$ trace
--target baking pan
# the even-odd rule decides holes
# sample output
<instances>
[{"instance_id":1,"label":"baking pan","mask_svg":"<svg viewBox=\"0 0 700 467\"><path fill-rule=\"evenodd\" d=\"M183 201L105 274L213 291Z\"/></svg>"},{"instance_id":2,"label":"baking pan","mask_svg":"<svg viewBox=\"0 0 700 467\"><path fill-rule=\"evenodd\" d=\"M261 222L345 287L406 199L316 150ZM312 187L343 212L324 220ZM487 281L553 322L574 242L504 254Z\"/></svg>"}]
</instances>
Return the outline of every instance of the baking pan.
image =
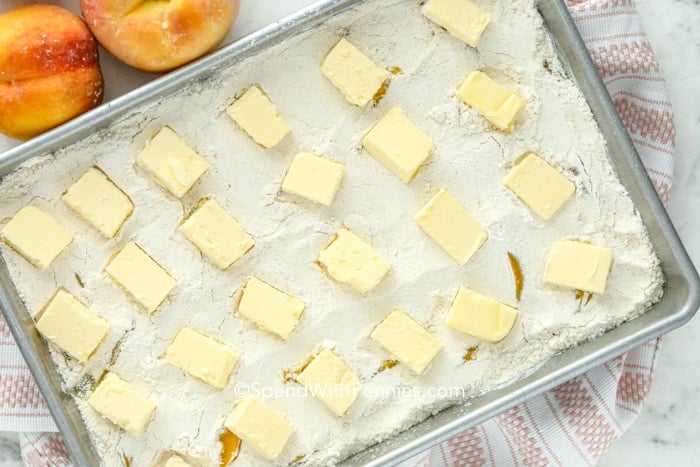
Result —
<instances>
[{"instance_id":1,"label":"baking pan","mask_svg":"<svg viewBox=\"0 0 700 467\"><path fill-rule=\"evenodd\" d=\"M610 158L642 217L661 264L665 279L665 292L660 302L640 317L624 324L597 338L556 355L530 375L503 388L442 411L410 429L362 452L345 461L344 465L391 465L406 459L470 427L496 415L539 393L555 386L635 347L680 326L692 318L700 304L700 280L646 173L617 112L562 0L539 0L538 6L569 76L577 82L588 102L607 142ZM0 155L0 179L29 158L53 153L131 114L144 104L160 100L192 81L201 81L213 74L289 37L313 27L363 0L323 0L175 72L171 73L94 110L54 130ZM58 373L51 359L47 345L37 333L30 315L16 293L4 262L0 258L0 306L77 466L96 466L100 463L78 410L71 396L63 392Z\"/></svg>"}]
</instances>

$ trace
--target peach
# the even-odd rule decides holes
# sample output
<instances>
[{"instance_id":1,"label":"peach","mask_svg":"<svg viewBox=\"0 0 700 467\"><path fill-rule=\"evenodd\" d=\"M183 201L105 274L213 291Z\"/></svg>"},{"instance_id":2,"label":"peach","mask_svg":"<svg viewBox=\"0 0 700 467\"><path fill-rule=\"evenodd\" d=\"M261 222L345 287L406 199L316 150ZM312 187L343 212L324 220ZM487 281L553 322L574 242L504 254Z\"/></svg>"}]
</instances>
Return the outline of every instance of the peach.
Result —
<instances>
[{"instance_id":1,"label":"peach","mask_svg":"<svg viewBox=\"0 0 700 467\"><path fill-rule=\"evenodd\" d=\"M81 0L81 9L88 26L97 38L101 45L122 61L134 67L145 71L156 72L168 71L203 55L215 47L226 35L238 12L239 0Z\"/></svg>"},{"instance_id":2,"label":"peach","mask_svg":"<svg viewBox=\"0 0 700 467\"><path fill-rule=\"evenodd\" d=\"M25 140L56 126L96 106L101 102L103 93L103 82L98 60L97 43L85 24L78 16L60 7L48 5L29 5L16 8L0 15L0 132L16 139Z\"/></svg>"}]
</instances>

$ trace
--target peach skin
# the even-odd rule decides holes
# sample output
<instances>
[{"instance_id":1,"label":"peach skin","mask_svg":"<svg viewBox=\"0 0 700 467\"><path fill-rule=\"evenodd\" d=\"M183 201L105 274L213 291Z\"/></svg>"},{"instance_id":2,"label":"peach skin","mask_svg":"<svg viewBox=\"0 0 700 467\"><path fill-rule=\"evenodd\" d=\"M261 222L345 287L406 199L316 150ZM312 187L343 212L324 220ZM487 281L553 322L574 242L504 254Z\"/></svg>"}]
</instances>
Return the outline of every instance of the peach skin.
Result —
<instances>
[{"instance_id":1,"label":"peach skin","mask_svg":"<svg viewBox=\"0 0 700 467\"><path fill-rule=\"evenodd\" d=\"M122 61L138 69L153 72L162 72L175 68L203 55L215 47L226 35L238 12L239 0L80 0L82 12L89 27L102 46Z\"/></svg>"},{"instance_id":2,"label":"peach skin","mask_svg":"<svg viewBox=\"0 0 700 467\"><path fill-rule=\"evenodd\" d=\"M101 102L103 93L103 82L98 60L97 42L80 18L67 10L52 5L28 5L17 8L0 15L0 132L15 139L26 140L58 125L96 106Z\"/></svg>"}]
</instances>

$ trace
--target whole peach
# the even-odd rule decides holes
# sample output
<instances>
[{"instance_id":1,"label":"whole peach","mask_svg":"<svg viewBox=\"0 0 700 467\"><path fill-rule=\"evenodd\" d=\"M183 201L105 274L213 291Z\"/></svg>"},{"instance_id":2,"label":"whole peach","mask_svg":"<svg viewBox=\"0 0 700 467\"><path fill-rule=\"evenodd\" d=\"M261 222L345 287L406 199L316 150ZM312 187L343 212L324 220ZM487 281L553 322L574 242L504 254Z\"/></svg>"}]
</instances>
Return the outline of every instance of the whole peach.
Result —
<instances>
[{"instance_id":1,"label":"whole peach","mask_svg":"<svg viewBox=\"0 0 700 467\"><path fill-rule=\"evenodd\" d=\"M214 48L226 35L238 12L239 0L171 0L167 1L145 0L81 0L81 9L88 26L102 45L120 60L138 69L154 72L167 71L193 60Z\"/></svg>"},{"instance_id":2,"label":"whole peach","mask_svg":"<svg viewBox=\"0 0 700 467\"><path fill-rule=\"evenodd\" d=\"M0 132L14 138L23 140L28 139L60 124L96 106L101 102L103 93L103 82L98 60L97 43L85 24L78 16L60 7L48 5L28 5L16 8L0 15Z\"/></svg>"}]
</instances>

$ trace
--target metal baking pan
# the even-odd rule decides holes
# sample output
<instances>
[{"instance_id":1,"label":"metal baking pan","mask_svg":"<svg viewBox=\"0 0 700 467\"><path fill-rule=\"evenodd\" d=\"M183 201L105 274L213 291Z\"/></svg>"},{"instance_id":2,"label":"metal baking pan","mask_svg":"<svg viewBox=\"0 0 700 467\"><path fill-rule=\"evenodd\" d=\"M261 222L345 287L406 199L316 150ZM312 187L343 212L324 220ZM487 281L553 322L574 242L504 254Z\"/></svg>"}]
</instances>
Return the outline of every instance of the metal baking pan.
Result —
<instances>
[{"instance_id":1,"label":"metal baking pan","mask_svg":"<svg viewBox=\"0 0 700 467\"><path fill-rule=\"evenodd\" d=\"M500 389L440 412L403 433L366 450L345 461L345 465L389 465L397 463L508 409L533 396L557 385L633 348L682 325L692 318L700 304L700 279L650 181L605 88L562 0L539 0L539 8L568 73L580 86L607 141L610 158L642 217L661 263L666 282L663 298L647 313L614 329L600 337L558 354L529 376ZM125 95L25 144L0 155L0 179L30 158L51 153L69 145L125 117L146 103L160 100L192 81L203 80L214 73L287 38L313 27L363 0L322 0L288 18L267 27L196 62ZM0 306L77 466L96 466L100 463L78 410L71 396L62 390L58 373L50 357L48 347L36 331L30 315L16 293L4 262L0 258Z\"/></svg>"}]
</instances>

